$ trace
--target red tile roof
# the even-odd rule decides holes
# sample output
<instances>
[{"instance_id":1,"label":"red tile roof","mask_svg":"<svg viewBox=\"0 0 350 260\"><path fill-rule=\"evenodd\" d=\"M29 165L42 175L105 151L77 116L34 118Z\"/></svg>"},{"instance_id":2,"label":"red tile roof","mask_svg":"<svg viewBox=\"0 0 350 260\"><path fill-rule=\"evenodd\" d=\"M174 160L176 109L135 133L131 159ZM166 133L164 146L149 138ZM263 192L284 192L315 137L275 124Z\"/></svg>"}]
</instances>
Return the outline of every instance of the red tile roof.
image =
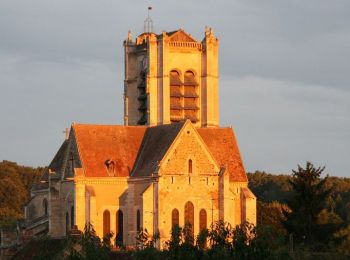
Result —
<instances>
[{"instance_id":1,"label":"red tile roof","mask_svg":"<svg viewBox=\"0 0 350 260\"><path fill-rule=\"evenodd\" d=\"M184 124L185 123L182 122L169 125L163 125L151 127L137 126L95 125L73 124L73 129L77 144L85 176L90 177L109 177L105 164L106 160L112 160L116 163L115 170L116 176L129 176L132 171L134 177L151 175L157 167L157 162L161 160ZM230 180L245 182L247 179L235 137L232 128L199 128L197 130L209 149L214 158L220 166L225 166L230 175Z\"/></svg>"},{"instance_id":2,"label":"red tile roof","mask_svg":"<svg viewBox=\"0 0 350 260\"><path fill-rule=\"evenodd\" d=\"M122 177L129 176L132 169L142 141L146 128L142 126L128 126L106 125L73 124L73 128L85 176L90 177L109 177L105 164L106 160L113 160L115 163L115 172L117 177Z\"/></svg>"},{"instance_id":3,"label":"red tile roof","mask_svg":"<svg viewBox=\"0 0 350 260\"><path fill-rule=\"evenodd\" d=\"M220 166L225 166L230 175L230 181L242 182L246 182L247 178L238 147L234 133L232 128L218 128L201 128L197 129L197 130L206 144L219 165Z\"/></svg>"}]
</instances>

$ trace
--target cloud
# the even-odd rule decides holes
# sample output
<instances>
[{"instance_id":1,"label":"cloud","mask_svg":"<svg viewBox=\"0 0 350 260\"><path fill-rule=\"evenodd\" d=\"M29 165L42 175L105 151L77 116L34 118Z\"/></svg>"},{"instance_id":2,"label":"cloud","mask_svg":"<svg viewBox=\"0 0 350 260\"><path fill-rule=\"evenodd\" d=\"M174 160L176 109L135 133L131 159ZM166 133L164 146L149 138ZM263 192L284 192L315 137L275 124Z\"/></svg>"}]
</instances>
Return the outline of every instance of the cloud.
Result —
<instances>
[{"instance_id":1,"label":"cloud","mask_svg":"<svg viewBox=\"0 0 350 260\"><path fill-rule=\"evenodd\" d=\"M151 14L157 32L173 30L182 27L200 41L203 37L205 25L211 26L220 40L221 106L221 119L224 124L234 124L247 168L279 172L286 171L308 159L325 164L334 174L346 176L348 167L345 147L349 145L349 103L350 18L348 14L350 1L344 0L281 1L276 0L258 1L225 0L219 1L168 1L156 0L145 3L138 1L45 0L18 1L4 0L0 2L0 114L2 121L0 128L0 159L8 159L31 165L44 165L48 163L64 137L61 132L74 121L98 123L122 123L123 57L123 42L129 29L136 36L142 31L148 5L154 6Z\"/></svg>"},{"instance_id":2,"label":"cloud","mask_svg":"<svg viewBox=\"0 0 350 260\"><path fill-rule=\"evenodd\" d=\"M335 89L324 86L292 83L273 79L268 79L251 76L243 77L225 78L221 79L221 121L224 125L233 124L243 155L247 169L251 171L268 169L276 173L288 171L297 165L308 160L326 166L330 174L347 176L346 158L347 150L350 144L350 91Z\"/></svg>"}]
</instances>

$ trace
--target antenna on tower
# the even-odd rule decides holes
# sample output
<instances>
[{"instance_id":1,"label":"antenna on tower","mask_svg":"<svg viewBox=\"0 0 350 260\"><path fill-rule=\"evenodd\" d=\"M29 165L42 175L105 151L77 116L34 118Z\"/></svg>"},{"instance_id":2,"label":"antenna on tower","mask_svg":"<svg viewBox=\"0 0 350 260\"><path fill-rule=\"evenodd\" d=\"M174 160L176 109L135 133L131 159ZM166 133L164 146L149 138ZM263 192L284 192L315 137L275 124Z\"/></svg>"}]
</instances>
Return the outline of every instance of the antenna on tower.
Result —
<instances>
[{"instance_id":1,"label":"antenna on tower","mask_svg":"<svg viewBox=\"0 0 350 260\"><path fill-rule=\"evenodd\" d=\"M150 10L152 10L152 8L150 5L148 8L148 13L147 17L144 22L144 33L149 33L153 32L153 22L151 18L150 17Z\"/></svg>"}]
</instances>

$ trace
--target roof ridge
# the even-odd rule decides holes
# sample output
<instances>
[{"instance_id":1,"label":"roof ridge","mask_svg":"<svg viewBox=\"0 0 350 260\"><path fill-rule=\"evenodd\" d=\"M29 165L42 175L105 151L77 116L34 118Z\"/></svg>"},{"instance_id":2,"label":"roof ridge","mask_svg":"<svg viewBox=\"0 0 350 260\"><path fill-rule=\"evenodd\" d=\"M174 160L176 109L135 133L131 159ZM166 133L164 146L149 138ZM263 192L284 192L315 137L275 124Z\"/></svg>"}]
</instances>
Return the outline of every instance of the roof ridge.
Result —
<instances>
[{"instance_id":1,"label":"roof ridge","mask_svg":"<svg viewBox=\"0 0 350 260\"><path fill-rule=\"evenodd\" d=\"M115 127L132 128L147 128L147 126L139 125L132 125L134 126L128 125L129 126L114 124L98 124L82 123L77 123L75 122L71 125L76 126L89 126L106 127Z\"/></svg>"}]
</instances>

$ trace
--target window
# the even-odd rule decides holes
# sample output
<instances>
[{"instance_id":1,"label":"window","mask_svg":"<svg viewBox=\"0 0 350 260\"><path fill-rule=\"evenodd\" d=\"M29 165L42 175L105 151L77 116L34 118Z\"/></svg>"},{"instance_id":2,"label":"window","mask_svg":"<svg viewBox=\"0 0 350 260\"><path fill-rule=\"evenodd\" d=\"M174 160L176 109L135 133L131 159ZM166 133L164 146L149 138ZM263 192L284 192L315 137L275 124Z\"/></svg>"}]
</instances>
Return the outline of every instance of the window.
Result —
<instances>
[{"instance_id":1,"label":"window","mask_svg":"<svg viewBox=\"0 0 350 260\"><path fill-rule=\"evenodd\" d=\"M183 120L183 96L182 92L183 84L180 78L180 75L178 71L174 70L173 70L171 71L170 72L170 118L172 122L176 122L181 120L182 118Z\"/></svg>"},{"instance_id":2,"label":"window","mask_svg":"<svg viewBox=\"0 0 350 260\"><path fill-rule=\"evenodd\" d=\"M191 174L193 169L192 166L192 162L191 158L188 162L188 173L190 173Z\"/></svg>"},{"instance_id":3,"label":"window","mask_svg":"<svg viewBox=\"0 0 350 260\"><path fill-rule=\"evenodd\" d=\"M116 243L119 247L120 246L123 244L123 212L120 210L118 210L116 214Z\"/></svg>"},{"instance_id":4,"label":"window","mask_svg":"<svg viewBox=\"0 0 350 260\"><path fill-rule=\"evenodd\" d=\"M66 213L66 235L68 235L69 229L69 215L67 211Z\"/></svg>"},{"instance_id":5,"label":"window","mask_svg":"<svg viewBox=\"0 0 350 260\"><path fill-rule=\"evenodd\" d=\"M44 199L43 202L44 216L47 216L48 214L48 204L47 199Z\"/></svg>"},{"instance_id":6,"label":"window","mask_svg":"<svg viewBox=\"0 0 350 260\"><path fill-rule=\"evenodd\" d=\"M200 231L201 231L207 228L207 214L205 209L201 209L199 215L199 227Z\"/></svg>"},{"instance_id":7,"label":"window","mask_svg":"<svg viewBox=\"0 0 350 260\"><path fill-rule=\"evenodd\" d=\"M74 206L72 206L71 209L71 228L73 228L74 224Z\"/></svg>"},{"instance_id":8,"label":"window","mask_svg":"<svg viewBox=\"0 0 350 260\"><path fill-rule=\"evenodd\" d=\"M136 222L137 226L137 231L140 232L141 230L141 221L140 210L137 210L137 224Z\"/></svg>"},{"instance_id":9,"label":"window","mask_svg":"<svg viewBox=\"0 0 350 260\"><path fill-rule=\"evenodd\" d=\"M193 237L194 235L194 207L192 203L193 202L188 201L185 205L184 212L184 220L185 226L188 225L191 231Z\"/></svg>"},{"instance_id":10,"label":"window","mask_svg":"<svg viewBox=\"0 0 350 260\"><path fill-rule=\"evenodd\" d=\"M184 77L184 117L185 119L189 119L194 123L198 121L199 99L198 85L195 78L195 74L191 71L186 71Z\"/></svg>"},{"instance_id":11,"label":"window","mask_svg":"<svg viewBox=\"0 0 350 260\"><path fill-rule=\"evenodd\" d=\"M184 77L184 82L185 86L196 86L197 84L195 78L195 76L193 72L189 70L190 71L186 71Z\"/></svg>"},{"instance_id":12,"label":"window","mask_svg":"<svg viewBox=\"0 0 350 260\"><path fill-rule=\"evenodd\" d=\"M176 226L176 225L179 226L179 211L177 209L173 209L172 212L172 228Z\"/></svg>"},{"instance_id":13,"label":"window","mask_svg":"<svg viewBox=\"0 0 350 260\"><path fill-rule=\"evenodd\" d=\"M115 171L116 165L114 161L110 159L109 159L105 161L106 168L109 176L115 176Z\"/></svg>"},{"instance_id":14,"label":"window","mask_svg":"<svg viewBox=\"0 0 350 260\"><path fill-rule=\"evenodd\" d=\"M105 236L110 233L110 212L107 210L105 210L103 214L103 236Z\"/></svg>"}]
</instances>

